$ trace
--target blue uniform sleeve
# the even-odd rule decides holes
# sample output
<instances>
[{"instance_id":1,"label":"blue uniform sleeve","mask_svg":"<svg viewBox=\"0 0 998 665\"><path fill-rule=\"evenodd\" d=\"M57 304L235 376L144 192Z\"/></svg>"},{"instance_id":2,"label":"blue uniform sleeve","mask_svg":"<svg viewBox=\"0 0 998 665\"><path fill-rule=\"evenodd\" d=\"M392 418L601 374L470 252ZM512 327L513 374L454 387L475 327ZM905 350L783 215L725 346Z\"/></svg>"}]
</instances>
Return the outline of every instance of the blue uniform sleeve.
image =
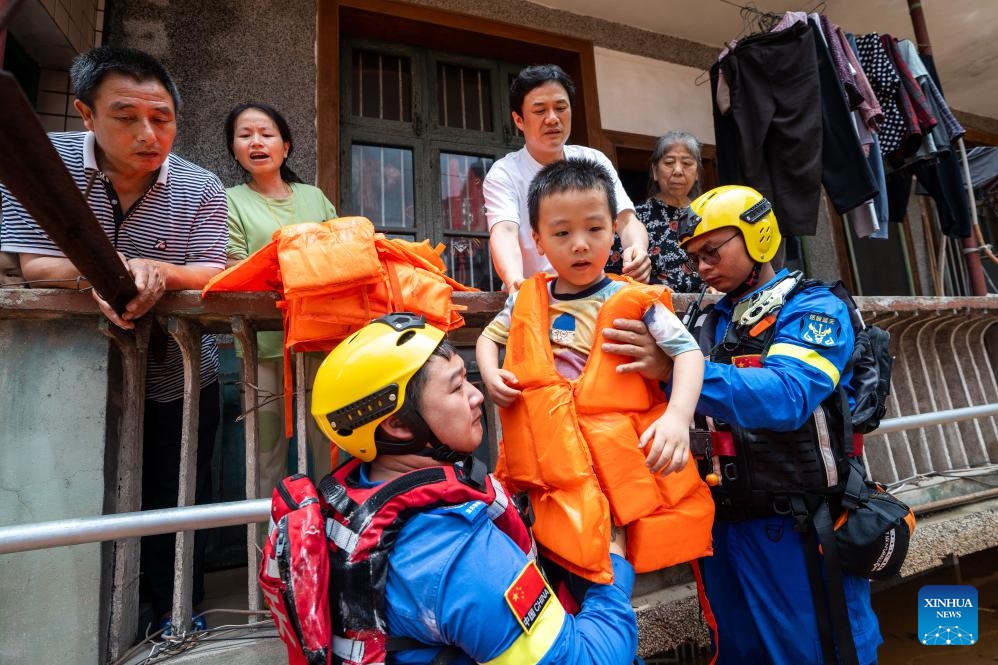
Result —
<instances>
[{"instance_id":1,"label":"blue uniform sleeve","mask_svg":"<svg viewBox=\"0 0 998 665\"><path fill-rule=\"evenodd\" d=\"M387 586L389 634L411 637L427 644L452 644L463 650L469 662L526 665L537 663L624 665L631 663L637 648L637 625L629 600L634 577L632 566L619 557L612 557L616 583L606 586L596 585L589 591L578 616L566 615L554 595L544 591L544 614L535 622L521 614L516 613L514 589L524 576L537 575L529 558L489 520L483 503L475 502L416 515L402 530L390 557ZM395 657L399 663L429 663L438 649L400 651Z\"/></svg>"},{"instance_id":2,"label":"blue uniform sleeve","mask_svg":"<svg viewBox=\"0 0 998 665\"><path fill-rule=\"evenodd\" d=\"M750 429L770 429L778 431L791 431L800 427L819 404L832 393L840 381L848 382L849 374L846 369L854 347L854 334L846 305L822 285L800 292L784 305L775 324L777 330L762 367L739 368L734 365L706 362L703 386L696 412ZM726 319L718 327L717 336L723 336Z\"/></svg>"}]
</instances>

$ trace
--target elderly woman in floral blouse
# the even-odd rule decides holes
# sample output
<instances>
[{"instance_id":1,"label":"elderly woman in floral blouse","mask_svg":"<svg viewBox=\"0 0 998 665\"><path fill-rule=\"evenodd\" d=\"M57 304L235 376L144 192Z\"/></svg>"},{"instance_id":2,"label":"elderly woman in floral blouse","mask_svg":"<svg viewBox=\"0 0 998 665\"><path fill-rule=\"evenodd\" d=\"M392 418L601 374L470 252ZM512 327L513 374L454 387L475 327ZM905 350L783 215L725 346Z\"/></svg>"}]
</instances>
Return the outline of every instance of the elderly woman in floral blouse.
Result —
<instances>
[{"instance_id":1,"label":"elderly woman in floral blouse","mask_svg":"<svg viewBox=\"0 0 998 665\"><path fill-rule=\"evenodd\" d=\"M698 292L703 284L696 273L690 274L683 269L687 254L678 246L677 221L687 209L692 198L699 194L700 175L702 170L700 142L694 135L683 131L670 131L658 139L651 159L649 187L652 195L643 203L636 206L635 211L638 220L645 224L649 237L648 253L652 263L651 283L663 283L676 292ZM620 273L621 244L617 238L606 267L607 272Z\"/></svg>"}]
</instances>

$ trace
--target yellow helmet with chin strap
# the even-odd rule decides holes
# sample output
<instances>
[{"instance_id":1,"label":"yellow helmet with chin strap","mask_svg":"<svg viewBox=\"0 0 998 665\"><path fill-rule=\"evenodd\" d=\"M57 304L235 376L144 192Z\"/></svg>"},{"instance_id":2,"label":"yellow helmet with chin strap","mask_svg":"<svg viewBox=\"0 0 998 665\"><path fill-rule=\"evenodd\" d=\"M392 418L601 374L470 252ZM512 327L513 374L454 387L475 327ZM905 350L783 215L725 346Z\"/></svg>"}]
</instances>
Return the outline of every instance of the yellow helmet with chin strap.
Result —
<instances>
[{"instance_id":1,"label":"yellow helmet with chin strap","mask_svg":"<svg viewBox=\"0 0 998 665\"><path fill-rule=\"evenodd\" d=\"M409 441L388 441L375 437L378 426L391 415L397 414L426 427L413 406L406 404L406 388L410 380L426 363L444 338L444 332L426 323L424 316L404 312L391 314L373 321L346 339L331 351L320 366L313 384L311 412L321 430L341 449L365 462L373 460L378 454L403 454L420 453L430 442L423 435ZM425 435L433 436L427 428Z\"/></svg>"},{"instance_id":2,"label":"yellow helmet with chin strap","mask_svg":"<svg viewBox=\"0 0 998 665\"><path fill-rule=\"evenodd\" d=\"M690 205L690 211L685 219L680 220L678 232L681 248L690 240L720 228L735 227L741 232L749 255L758 263L770 261L776 254L781 241L781 236L771 203L757 191L751 187L736 185L727 185L712 189L695 199Z\"/></svg>"}]
</instances>

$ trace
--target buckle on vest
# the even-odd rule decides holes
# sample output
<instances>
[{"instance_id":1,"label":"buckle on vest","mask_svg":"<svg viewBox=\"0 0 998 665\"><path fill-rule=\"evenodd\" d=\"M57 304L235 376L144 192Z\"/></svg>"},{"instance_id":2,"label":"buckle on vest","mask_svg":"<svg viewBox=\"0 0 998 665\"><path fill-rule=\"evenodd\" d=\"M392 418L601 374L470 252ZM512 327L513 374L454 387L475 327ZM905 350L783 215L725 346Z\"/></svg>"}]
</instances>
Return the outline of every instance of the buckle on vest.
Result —
<instances>
[{"instance_id":1,"label":"buckle on vest","mask_svg":"<svg viewBox=\"0 0 998 665\"><path fill-rule=\"evenodd\" d=\"M690 452L694 458L700 459L712 456L711 449L711 432L704 429L690 428Z\"/></svg>"},{"instance_id":2,"label":"buckle on vest","mask_svg":"<svg viewBox=\"0 0 998 665\"><path fill-rule=\"evenodd\" d=\"M488 469L484 463L473 456L469 455L462 460L454 464L455 473L458 480L481 492L485 492L488 473Z\"/></svg>"},{"instance_id":3,"label":"buckle on vest","mask_svg":"<svg viewBox=\"0 0 998 665\"><path fill-rule=\"evenodd\" d=\"M789 516L793 514L793 508L791 500L786 496L776 496L773 498L772 505L773 510L777 515Z\"/></svg>"},{"instance_id":4,"label":"buckle on vest","mask_svg":"<svg viewBox=\"0 0 998 665\"><path fill-rule=\"evenodd\" d=\"M511 497L518 514L525 525L528 529L532 527L535 521L535 516L529 496L526 492L521 492Z\"/></svg>"}]
</instances>

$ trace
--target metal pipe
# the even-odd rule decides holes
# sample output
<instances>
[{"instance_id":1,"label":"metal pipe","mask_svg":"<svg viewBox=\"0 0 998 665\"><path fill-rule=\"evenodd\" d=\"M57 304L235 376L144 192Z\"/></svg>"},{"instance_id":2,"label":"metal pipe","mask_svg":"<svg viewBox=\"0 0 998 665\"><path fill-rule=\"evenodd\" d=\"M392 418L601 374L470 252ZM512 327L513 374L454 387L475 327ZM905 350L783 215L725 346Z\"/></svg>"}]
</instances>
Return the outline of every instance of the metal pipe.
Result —
<instances>
[{"instance_id":1,"label":"metal pipe","mask_svg":"<svg viewBox=\"0 0 998 665\"><path fill-rule=\"evenodd\" d=\"M956 507L962 505L990 499L998 496L998 487L963 495L951 497L921 504L915 504L911 506L913 512L920 515Z\"/></svg>"},{"instance_id":2,"label":"metal pipe","mask_svg":"<svg viewBox=\"0 0 998 665\"><path fill-rule=\"evenodd\" d=\"M880 427L864 436L870 437L905 430L933 426L953 422L998 415L998 403L987 404L935 412L905 416L881 421Z\"/></svg>"},{"instance_id":3,"label":"metal pipe","mask_svg":"<svg viewBox=\"0 0 998 665\"><path fill-rule=\"evenodd\" d=\"M103 541L163 533L170 533L269 521L270 499L256 499L244 501L229 502L52 521L41 523L0 527L0 554ZM964 420L998 415L998 403L982 405L884 420L879 428L866 436L870 436Z\"/></svg>"},{"instance_id":4,"label":"metal pipe","mask_svg":"<svg viewBox=\"0 0 998 665\"><path fill-rule=\"evenodd\" d=\"M158 534L180 532L269 521L271 499L252 500L220 503L60 520L29 524L0 527L0 554Z\"/></svg>"}]
</instances>

